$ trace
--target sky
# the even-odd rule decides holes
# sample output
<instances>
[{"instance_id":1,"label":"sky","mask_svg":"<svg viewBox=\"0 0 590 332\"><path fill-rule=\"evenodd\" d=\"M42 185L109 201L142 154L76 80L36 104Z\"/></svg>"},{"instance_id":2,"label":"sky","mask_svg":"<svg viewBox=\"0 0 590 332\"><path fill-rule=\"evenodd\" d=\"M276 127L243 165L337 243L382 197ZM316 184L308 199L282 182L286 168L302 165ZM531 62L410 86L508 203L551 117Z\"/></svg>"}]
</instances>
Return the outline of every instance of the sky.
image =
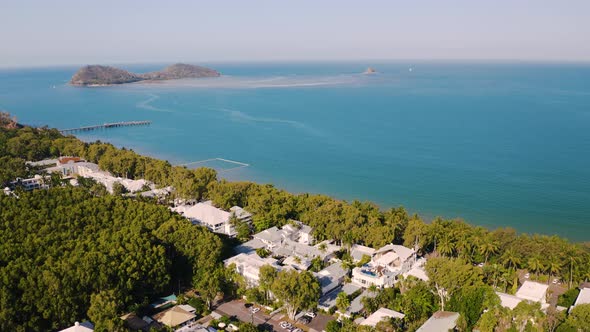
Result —
<instances>
[{"instance_id":1,"label":"sky","mask_svg":"<svg viewBox=\"0 0 590 332\"><path fill-rule=\"evenodd\" d=\"M89 64L97 63L212 62L278 61L385 60L407 59L418 60L459 60L590 61L590 0L405 0L239 0L191 1L111 0L91 1L69 0L0 0L0 67Z\"/></svg>"}]
</instances>

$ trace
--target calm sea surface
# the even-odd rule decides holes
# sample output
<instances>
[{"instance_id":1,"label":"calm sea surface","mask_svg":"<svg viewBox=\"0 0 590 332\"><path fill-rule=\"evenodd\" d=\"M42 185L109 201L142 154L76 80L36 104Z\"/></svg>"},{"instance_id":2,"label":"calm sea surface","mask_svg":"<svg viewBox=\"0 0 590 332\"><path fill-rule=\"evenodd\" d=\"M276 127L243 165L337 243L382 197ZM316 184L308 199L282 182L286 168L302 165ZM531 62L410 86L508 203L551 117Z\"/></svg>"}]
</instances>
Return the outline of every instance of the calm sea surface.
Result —
<instances>
[{"instance_id":1,"label":"calm sea surface","mask_svg":"<svg viewBox=\"0 0 590 332\"><path fill-rule=\"evenodd\" d=\"M111 129L80 134L81 139L107 141L179 164L213 158L234 160L251 166L220 172L226 178L269 182L291 191L325 193L339 198L374 201L384 208L401 205L429 219L436 216L460 217L469 222L489 227L510 226L520 231L563 235L575 240L590 240L590 65L396 62L392 63L210 64L226 76L218 79L187 80L97 88L78 88L65 85L77 68L15 69L0 70L0 108L17 115L21 123L63 128L130 120L152 120L152 126ZM216 161L202 163L222 170L240 165ZM162 65L123 66L138 72L156 69ZM368 76L359 74L371 64L379 74Z\"/></svg>"}]
</instances>

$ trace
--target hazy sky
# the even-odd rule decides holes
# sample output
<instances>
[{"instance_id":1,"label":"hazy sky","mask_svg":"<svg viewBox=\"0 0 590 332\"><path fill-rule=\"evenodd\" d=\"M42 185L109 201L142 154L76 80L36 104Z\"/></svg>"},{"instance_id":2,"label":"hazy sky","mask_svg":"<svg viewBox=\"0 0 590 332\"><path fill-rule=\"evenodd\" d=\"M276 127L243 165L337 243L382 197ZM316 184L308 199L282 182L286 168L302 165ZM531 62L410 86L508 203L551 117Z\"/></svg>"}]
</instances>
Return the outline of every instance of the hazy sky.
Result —
<instances>
[{"instance_id":1,"label":"hazy sky","mask_svg":"<svg viewBox=\"0 0 590 332\"><path fill-rule=\"evenodd\" d=\"M102 0L98 1L68 0L0 0L0 66L16 66L60 64L159 62L185 61L190 62L292 60L416 59L493 59L590 61L590 0L371 0L324 0L148 1Z\"/></svg>"}]
</instances>

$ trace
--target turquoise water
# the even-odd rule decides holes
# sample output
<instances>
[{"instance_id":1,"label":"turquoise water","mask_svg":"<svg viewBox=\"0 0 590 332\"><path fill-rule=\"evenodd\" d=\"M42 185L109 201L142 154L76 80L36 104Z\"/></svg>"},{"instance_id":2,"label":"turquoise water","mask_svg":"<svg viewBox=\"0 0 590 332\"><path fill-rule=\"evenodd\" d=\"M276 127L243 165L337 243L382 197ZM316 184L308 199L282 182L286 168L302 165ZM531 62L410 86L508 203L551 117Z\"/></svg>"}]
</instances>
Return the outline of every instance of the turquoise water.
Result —
<instances>
[{"instance_id":1,"label":"turquoise water","mask_svg":"<svg viewBox=\"0 0 590 332\"><path fill-rule=\"evenodd\" d=\"M250 165L221 172L223 177L268 182L292 191L325 193L339 198L374 201L384 208L401 205L429 219L435 216L460 217L472 223L489 227L510 226L522 231L564 235L576 240L590 240L590 65L563 64L395 63L210 64L227 76L220 79L193 80L99 88L78 88L65 85L76 68L17 69L0 71L0 108L17 115L22 123L62 128L129 120L153 120L152 126L104 130L78 135L85 140L101 139L179 164L220 157ZM162 65L125 66L138 72L156 69ZM372 76L360 75L368 65L375 67L380 73ZM218 169L233 168L224 161L208 162Z\"/></svg>"}]
</instances>

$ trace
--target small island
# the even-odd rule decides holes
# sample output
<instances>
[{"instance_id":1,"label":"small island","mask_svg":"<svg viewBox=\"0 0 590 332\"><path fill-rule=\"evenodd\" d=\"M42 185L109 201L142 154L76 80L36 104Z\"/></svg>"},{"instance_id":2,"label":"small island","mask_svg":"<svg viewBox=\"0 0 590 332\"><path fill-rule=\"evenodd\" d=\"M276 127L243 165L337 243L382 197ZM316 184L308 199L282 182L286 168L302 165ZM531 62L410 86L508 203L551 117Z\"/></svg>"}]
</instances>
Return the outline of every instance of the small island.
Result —
<instances>
[{"instance_id":1,"label":"small island","mask_svg":"<svg viewBox=\"0 0 590 332\"><path fill-rule=\"evenodd\" d=\"M205 67L181 63L177 63L161 70L142 74L137 74L115 67L99 65L90 65L80 68L72 77L70 81L70 85L81 86L106 86L110 85L132 83L142 81L154 81L169 80L189 78L216 77L221 76L218 71Z\"/></svg>"}]
</instances>

